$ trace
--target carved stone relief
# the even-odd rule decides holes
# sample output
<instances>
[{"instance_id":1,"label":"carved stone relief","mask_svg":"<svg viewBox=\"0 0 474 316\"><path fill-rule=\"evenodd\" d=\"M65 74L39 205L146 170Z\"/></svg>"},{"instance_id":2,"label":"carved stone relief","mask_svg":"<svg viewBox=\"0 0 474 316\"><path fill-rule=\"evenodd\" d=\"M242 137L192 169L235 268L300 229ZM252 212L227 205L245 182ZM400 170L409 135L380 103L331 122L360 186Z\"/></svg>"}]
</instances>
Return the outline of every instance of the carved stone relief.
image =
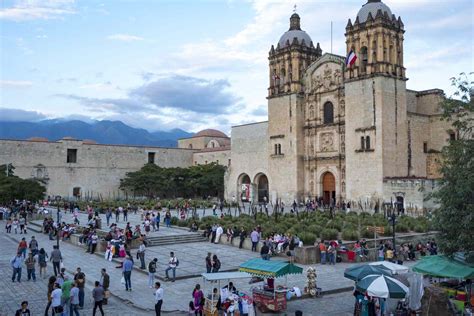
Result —
<instances>
[{"instance_id":1,"label":"carved stone relief","mask_svg":"<svg viewBox=\"0 0 474 316\"><path fill-rule=\"evenodd\" d=\"M333 133L322 133L320 136L320 151L325 152L334 150L334 137Z\"/></svg>"}]
</instances>

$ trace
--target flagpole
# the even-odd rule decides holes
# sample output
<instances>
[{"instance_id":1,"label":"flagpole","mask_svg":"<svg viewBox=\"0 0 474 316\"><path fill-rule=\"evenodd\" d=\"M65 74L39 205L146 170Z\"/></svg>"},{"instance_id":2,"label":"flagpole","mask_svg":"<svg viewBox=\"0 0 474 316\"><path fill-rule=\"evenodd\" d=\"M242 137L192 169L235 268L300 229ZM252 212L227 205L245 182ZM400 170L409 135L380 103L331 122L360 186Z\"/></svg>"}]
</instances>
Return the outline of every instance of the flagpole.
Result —
<instances>
[{"instance_id":1,"label":"flagpole","mask_svg":"<svg viewBox=\"0 0 474 316\"><path fill-rule=\"evenodd\" d=\"M333 23L331 20L331 55L333 52Z\"/></svg>"}]
</instances>

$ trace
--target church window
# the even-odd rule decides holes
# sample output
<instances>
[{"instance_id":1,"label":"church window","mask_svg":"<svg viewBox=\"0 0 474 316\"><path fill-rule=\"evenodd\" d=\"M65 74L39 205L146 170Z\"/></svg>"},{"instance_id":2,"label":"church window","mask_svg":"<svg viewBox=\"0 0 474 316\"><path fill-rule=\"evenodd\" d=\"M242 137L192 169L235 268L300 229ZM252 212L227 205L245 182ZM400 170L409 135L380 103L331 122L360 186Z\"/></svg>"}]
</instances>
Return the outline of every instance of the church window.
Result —
<instances>
[{"instance_id":1,"label":"church window","mask_svg":"<svg viewBox=\"0 0 474 316\"><path fill-rule=\"evenodd\" d=\"M365 148L365 137L362 136L361 139L361 150L364 150Z\"/></svg>"},{"instance_id":2,"label":"church window","mask_svg":"<svg viewBox=\"0 0 474 316\"><path fill-rule=\"evenodd\" d=\"M228 159L228 166L232 165L231 164L231 159Z\"/></svg>"},{"instance_id":3,"label":"church window","mask_svg":"<svg viewBox=\"0 0 474 316\"><path fill-rule=\"evenodd\" d=\"M456 140L456 135L454 131L450 131L449 134L450 140L452 141Z\"/></svg>"},{"instance_id":4,"label":"church window","mask_svg":"<svg viewBox=\"0 0 474 316\"><path fill-rule=\"evenodd\" d=\"M365 144L365 148L366 150L370 150L371 148L370 140L370 136L366 136Z\"/></svg>"},{"instance_id":5,"label":"church window","mask_svg":"<svg viewBox=\"0 0 474 316\"><path fill-rule=\"evenodd\" d=\"M208 164L208 161L206 159L205 164Z\"/></svg>"},{"instance_id":6,"label":"church window","mask_svg":"<svg viewBox=\"0 0 474 316\"><path fill-rule=\"evenodd\" d=\"M77 149L67 149L67 163L77 163Z\"/></svg>"},{"instance_id":7,"label":"church window","mask_svg":"<svg viewBox=\"0 0 474 316\"><path fill-rule=\"evenodd\" d=\"M155 162L155 153L153 152L149 152L148 155L148 163L150 164L154 164Z\"/></svg>"},{"instance_id":8,"label":"church window","mask_svg":"<svg viewBox=\"0 0 474 316\"><path fill-rule=\"evenodd\" d=\"M367 47L365 46L361 48L361 72L365 73L368 61L368 56Z\"/></svg>"},{"instance_id":9,"label":"church window","mask_svg":"<svg viewBox=\"0 0 474 316\"><path fill-rule=\"evenodd\" d=\"M423 144L423 152L426 153L428 152L428 144L429 143L425 142Z\"/></svg>"},{"instance_id":10,"label":"church window","mask_svg":"<svg viewBox=\"0 0 474 316\"><path fill-rule=\"evenodd\" d=\"M278 155L279 155L283 154L281 152L281 144L278 144Z\"/></svg>"},{"instance_id":11,"label":"church window","mask_svg":"<svg viewBox=\"0 0 474 316\"><path fill-rule=\"evenodd\" d=\"M332 103L330 102L326 102L324 105L323 110L324 124L329 124L334 122L334 108Z\"/></svg>"},{"instance_id":12,"label":"church window","mask_svg":"<svg viewBox=\"0 0 474 316\"><path fill-rule=\"evenodd\" d=\"M219 160L216 160L216 163L219 164Z\"/></svg>"},{"instance_id":13,"label":"church window","mask_svg":"<svg viewBox=\"0 0 474 316\"><path fill-rule=\"evenodd\" d=\"M277 155L278 153L278 144L275 144L274 147L274 154Z\"/></svg>"}]
</instances>

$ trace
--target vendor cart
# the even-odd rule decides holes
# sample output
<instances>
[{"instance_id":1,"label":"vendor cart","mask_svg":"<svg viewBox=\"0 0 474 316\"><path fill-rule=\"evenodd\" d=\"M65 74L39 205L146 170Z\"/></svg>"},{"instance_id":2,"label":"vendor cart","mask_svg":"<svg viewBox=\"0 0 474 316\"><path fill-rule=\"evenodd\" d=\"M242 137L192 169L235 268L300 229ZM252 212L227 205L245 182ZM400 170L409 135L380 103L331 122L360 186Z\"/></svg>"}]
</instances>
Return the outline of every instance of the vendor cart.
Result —
<instances>
[{"instance_id":1,"label":"vendor cart","mask_svg":"<svg viewBox=\"0 0 474 316\"><path fill-rule=\"evenodd\" d=\"M232 311L231 315L240 316L239 305L242 309L243 304L245 314L253 315L253 313L249 313L248 309L253 309L253 300L248 294L242 291L234 292L229 291L224 293L221 286L228 286L232 280L247 279L251 279L253 275L243 272L219 272L217 273L202 273L203 281L203 290L205 297L205 303L203 309L204 315L209 316L218 316L218 310L217 305L219 296L216 297L213 292L213 283L217 283L217 289L222 292L219 293L221 300L221 310L227 311L230 310ZM209 288L208 283L212 283Z\"/></svg>"},{"instance_id":2,"label":"vendor cart","mask_svg":"<svg viewBox=\"0 0 474 316\"><path fill-rule=\"evenodd\" d=\"M285 311L287 303L286 294L288 290L286 287L287 279L287 275L292 274L301 274L303 269L287 261L271 260L265 260L258 258L252 259L240 265L239 271L248 273L254 276L266 279L266 284L259 288L254 288L252 291L252 296L256 306L262 312L276 312ZM285 276L285 286L275 286L273 280L277 278Z\"/></svg>"}]
</instances>

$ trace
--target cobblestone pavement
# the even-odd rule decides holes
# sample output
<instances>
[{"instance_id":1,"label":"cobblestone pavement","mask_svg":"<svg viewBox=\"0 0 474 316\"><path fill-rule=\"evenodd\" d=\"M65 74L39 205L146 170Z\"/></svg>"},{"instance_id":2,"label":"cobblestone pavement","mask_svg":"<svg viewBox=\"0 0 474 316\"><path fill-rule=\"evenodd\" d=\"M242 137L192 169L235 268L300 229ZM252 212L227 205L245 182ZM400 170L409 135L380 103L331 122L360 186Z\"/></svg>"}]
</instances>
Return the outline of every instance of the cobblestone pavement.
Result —
<instances>
[{"instance_id":1,"label":"cobblestone pavement","mask_svg":"<svg viewBox=\"0 0 474 316\"><path fill-rule=\"evenodd\" d=\"M11 273L10 260L15 254L17 247L17 243L10 239L2 231L0 238L2 253L0 257L0 316L13 316L16 310L20 307L20 303L26 299L29 303L29 309L33 315L43 315L47 302L47 279L42 279L38 277L36 282L26 280L26 268L22 268L22 276L21 283L11 281ZM134 315L150 315L150 313L133 307L129 304L115 297L109 298L109 304L104 305L104 312L108 315L119 315L123 316ZM92 286L87 283L86 287L85 304L84 309L79 312L83 315L91 315L93 306L91 295Z\"/></svg>"},{"instance_id":2,"label":"cobblestone pavement","mask_svg":"<svg viewBox=\"0 0 474 316\"><path fill-rule=\"evenodd\" d=\"M111 278L110 290L113 296L112 303L105 308L112 310L117 306L117 315L140 315L144 310L152 310L154 305L153 298L153 290L147 286L148 276L142 271L135 269L132 275L133 292L126 292L120 281L121 277L121 269L115 269L117 263L104 260L102 255L92 255L85 252L84 248L65 242L60 242L60 249L64 258L64 264L68 272L74 271L79 266L85 272L89 290L85 291L88 299L91 295L92 282L100 279L100 268L106 268ZM204 272L204 257L207 252L217 253L224 261L221 269L225 270L229 267L236 267L247 259L258 255L247 250L241 250L231 246L204 242L198 243L151 247L147 251L147 262L156 254L160 264L158 273L163 276L164 264L168 257L169 250L176 250L181 263L177 270L177 275L181 275L184 271L188 270L192 273ZM3 230L0 234L2 249L0 257L0 272L4 285L0 291L0 300L7 299L6 308L0 303L0 315L7 315L17 308L19 302L26 298L32 302L37 300L41 307L38 309L44 308L46 301L46 282L38 281L29 288L27 281L21 284L11 283L11 269L8 262L16 251L17 243L23 235L5 234ZM179 315L178 311L186 311L191 297L191 293L196 283L200 283L207 291L218 284L203 284L202 277L195 277L171 282L161 282L165 295L163 310L175 315ZM318 286L325 291L346 289L353 286L353 281L343 278L343 270L352 264L341 263L334 266L316 264ZM315 299L307 299L289 302L289 310L304 310L306 315L334 315L332 314L307 314L313 310L320 310L327 307L326 311L337 310L345 305L337 303L341 297L346 297L346 293ZM41 247L50 253L56 241L49 241L47 235L39 233L34 233ZM305 271L303 275L289 275L287 282L288 286L296 286L303 289L306 282ZM239 290L249 291L251 286L246 279L233 282ZM285 277L277 280L277 284L285 284ZM52 275L52 265L48 263L48 273ZM32 292L39 297L31 297ZM32 234L27 234L27 241ZM303 266L306 272L307 266Z\"/></svg>"}]
</instances>

